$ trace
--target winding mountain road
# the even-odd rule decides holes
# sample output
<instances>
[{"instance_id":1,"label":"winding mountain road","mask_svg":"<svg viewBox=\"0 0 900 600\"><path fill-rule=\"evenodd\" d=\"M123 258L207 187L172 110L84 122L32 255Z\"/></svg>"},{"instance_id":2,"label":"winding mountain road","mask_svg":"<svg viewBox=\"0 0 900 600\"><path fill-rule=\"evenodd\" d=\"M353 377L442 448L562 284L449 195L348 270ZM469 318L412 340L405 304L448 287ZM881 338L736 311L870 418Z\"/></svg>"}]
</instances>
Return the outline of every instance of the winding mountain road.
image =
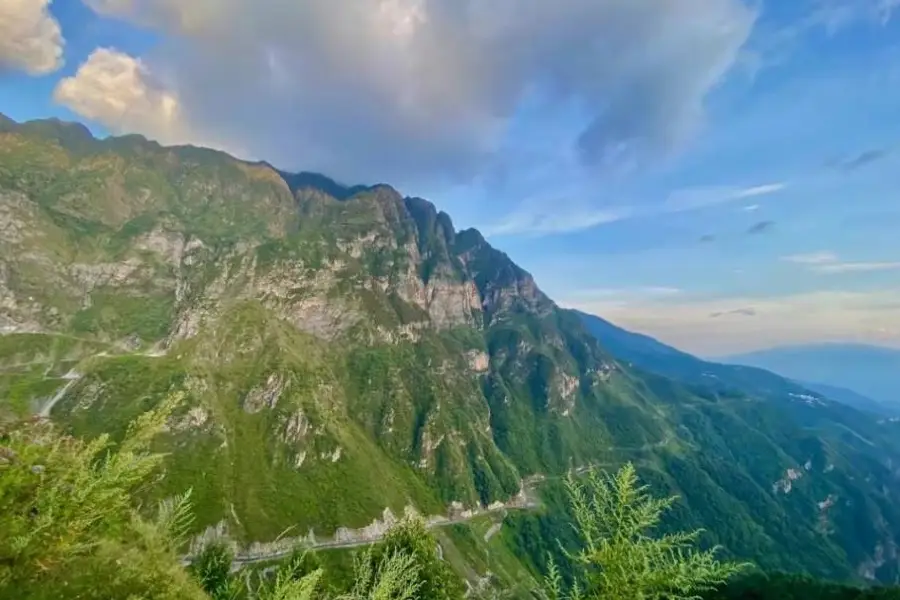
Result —
<instances>
[{"instance_id":1,"label":"winding mountain road","mask_svg":"<svg viewBox=\"0 0 900 600\"><path fill-rule=\"evenodd\" d=\"M53 409L69 390L82 376L82 375L73 370L65 374L62 379L67 381L55 394L49 401L44 404L38 412L38 416L45 419L50 417L50 414Z\"/></svg>"},{"instance_id":2,"label":"winding mountain road","mask_svg":"<svg viewBox=\"0 0 900 600\"><path fill-rule=\"evenodd\" d=\"M38 417L46 419L50 418L51 412L60 401L64 398L67 393L84 375L74 368L58 379L66 382L37 412ZM92 359L97 358L121 356L140 356L150 358L160 358L166 355L165 351L159 350L151 350L151 351L132 353L124 353L120 355L110 354L104 351L96 354L90 355L80 360L78 364L82 364Z\"/></svg>"}]
</instances>

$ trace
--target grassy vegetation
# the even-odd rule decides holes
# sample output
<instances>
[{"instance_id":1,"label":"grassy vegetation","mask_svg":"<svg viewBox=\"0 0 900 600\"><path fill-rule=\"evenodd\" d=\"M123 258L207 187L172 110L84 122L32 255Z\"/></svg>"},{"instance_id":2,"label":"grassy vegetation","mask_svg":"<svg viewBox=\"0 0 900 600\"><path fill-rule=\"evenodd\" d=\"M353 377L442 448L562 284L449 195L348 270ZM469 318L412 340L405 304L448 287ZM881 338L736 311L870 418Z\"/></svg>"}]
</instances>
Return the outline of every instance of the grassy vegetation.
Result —
<instances>
[{"instance_id":1,"label":"grassy vegetation","mask_svg":"<svg viewBox=\"0 0 900 600\"><path fill-rule=\"evenodd\" d=\"M101 332L114 338L120 338L131 335L137 335L140 339L153 341L163 338L169 330L173 317L174 295L158 296L133 296L107 291L96 291L91 294L92 306L75 313L71 325L73 331L78 334L95 334Z\"/></svg>"},{"instance_id":2,"label":"grassy vegetation","mask_svg":"<svg viewBox=\"0 0 900 600\"><path fill-rule=\"evenodd\" d=\"M526 597L541 589L552 598L575 597L559 595L562 582L553 566L544 584L519 567L511 550L486 539L496 524L474 522L471 529L454 527L434 539L419 519L404 519L389 530L381 542L352 554L343 551L308 554L299 550L281 565L257 565L232 575L232 553L222 544L207 545L184 570L177 552L185 546L194 515L192 490L163 500L152 510L141 506L141 489L154 484L154 475L163 458L149 447L158 434L164 433L182 398L176 393L154 410L144 413L128 427L128 433L114 446L105 435L89 443L63 435L46 422L19 423L0 434L0 525L11 535L0 540L0 595L24 599L136 597L225 600L305 600L333 598L344 600L462 600L467 584L474 597ZM629 590L657 590L677 599L721 584L734 567L707 560L711 553L686 550L691 537L634 538L632 528L645 526L655 517L655 501L634 486L606 495L592 487L593 499L585 498L582 487L570 480L569 496L584 545L571 579L593 600L631 598ZM614 553L595 553L596 523L613 523L607 534L616 544ZM679 555L652 554L651 545L679 547ZM606 584L609 574L627 571L626 583ZM626 469L610 481L621 482ZM624 513L638 518L615 520Z\"/></svg>"},{"instance_id":3,"label":"grassy vegetation","mask_svg":"<svg viewBox=\"0 0 900 600\"><path fill-rule=\"evenodd\" d=\"M17 300L14 319L58 334L0 336L0 404L20 413L59 389L60 377L75 366L82 374L53 416L77 435L123 437L129 421L179 390L185 398L155 449L166 452L166 478L142 495L151 500L192 487L199 516L195 530L224 519L240 541L269 541L289 528L296 534L365 525L387 506L396 512L412 502L423 512L443 512L448 502L488 503L514 495L522 478L538 472L556 478L571 468L597 464L612 468L632 460L653 485L680 496L669 523L710 529L700 540L723 546L726 557L759 557L763 565L849 579L873 559L876 546L891 547L900 531L899 484L887 465L900 461L899 427L830 406L812 407L789 400L787 383L745 373L722 386L705 386L689 362L674 361L663 374L617 364L574 315L561 311L535 288L530 276L473 230L455 233L447 217L422 200L404 198L386 186L346 191L339 201L309 188L294 196L276 171L201 149L161 147L136 136L99 142L81 129L49 121L20 127L4 122L0 136L0 194L24 233L0 241L5 259L3 281ZM524 553L528 571L536 573L567 527L552 512L512 516L488 544L493 552L480 567L517 576L503 549ZM477 288L485 309L449 328L400 326L429 322L425 311L398 293L411 272L424 284L467 282ZM187 316L201 323L194 337L174 343L166 357L114 356L86 359L101 352L122 353L109 344L135 334L148 344L163 340ZM484 562L475 532L443 532L460 555ZM465 355L470 349L488 353L489 371L474 374ZM772 487L789 468L804 473L787 494ZM255 411L246 406L251 394L274 396ZM889 581L900 573L890 562L876 574ZM191 241L193 254L176 263L179 248ZM824 514L818 505L833 496L836 504ZM122 276L124 260L139 266Z\"/></svg>"}]
</instances>

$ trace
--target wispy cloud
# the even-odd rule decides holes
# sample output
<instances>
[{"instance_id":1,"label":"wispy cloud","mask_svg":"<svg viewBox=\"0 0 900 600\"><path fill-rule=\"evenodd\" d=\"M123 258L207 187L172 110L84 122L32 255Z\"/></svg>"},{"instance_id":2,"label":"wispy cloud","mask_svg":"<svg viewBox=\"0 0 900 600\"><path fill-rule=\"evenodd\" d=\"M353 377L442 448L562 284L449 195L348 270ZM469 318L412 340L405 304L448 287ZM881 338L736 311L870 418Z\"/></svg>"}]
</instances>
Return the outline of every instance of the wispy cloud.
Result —
<instances>
[{"instance_id":1,"label":"wispy cloud","mask_svg":"<svg viewBox=\"0 0 900 600\"><path fill-rule=\"evenodd\" d=\"M852 157L836 161L834 164L837 168L847 172L855 171L859 169L887 158L890 154L890 150L883 148L874 148L862 152Z\"/></svg>"},{"instance_id":2,"label":"wispy cloud","mask_svg":"<svg viewBox=\"0 0 900 600\"><path fill-rule=\"evenodd\" d=\"M621 205L602 208L591 207L579 202L556 201L528 202L496 224L481 227L486 236L514 235L547 235L579 231L618 221L700 210L744 199L777 193L787 187L788 183L780 182L747 187L726 187L718 186L686 188L672 191L663 202L649 205Z\"/></svg>"},{"instance_id":3,"label":"wispy cloud","mask_svg":"<svg viewBox=\"0 0 900 600\"><path fill-rule=\"evenodd\" d=\"M814 253L799 254L782 257L784 261L806 266L813 272L824 274L840 274L900 270L900 261L842 261L836 253L829 251L819 251Z\"/></svg>"},{"instance_id":4,"label":"wispy cloud","mask_svg":"<svg viewBox=\"0 0 900 600\"><path fill-rule=\"evenodd\" d=\"M659 212L682 212L700 209L750 198L774 194L785 189L788 184L784 182L779 182L747 187L705 187L689 188L673 191L661 206Z\"/></svg>"},{"instance_id":5,"label":"wispy cloud","mask_svg":"<svg viewBox=\"0 0 900 600\"><path fill-rule=\"evenodd\" d=\"M845 262L839 263L820 265L813 267L813 271L826 274L835 274L869 272L888 271L900 269L900 262Z\"/></svg>"},{"instance_id":6,"label":"wispy cloud","mask_svg":"<svg viewBox=\"0 0 900 600\"><path fill-rule=\"evenodd\" d=\"M769 232L775 227L775 222L770 220L767 220L758 222L753 225L747 230L747 234L752 235L757 235Z\"/></svg>"},{"instance_id":7,"label":"wispy cloud","mask_svg":"<svg viewBox=\"0 0 900 600\"><path fill-rule=\"evenodd\" d=\"M711 313L709 316L714 319L729 316L749 317L753 317L757 315L757 311L753 308L742 308L726 311L719 311Z\"/></svg>"},{"instance_id":8,"label":"wispy cloud","mask_svg":"<svg viewBox=\"0 0 900 600\"><path fill-rule=\"evenodd\" d=\"M839 259L836 253L829 251L818 251L816 252L797 254L786 256L781 258L782 261L805 265L818 265L838 262Z\"/></svg>"},{"instance_id":9,"label":"wispy cloud","mask_svg":"<svg viewBox=\"0 0 900 600\"><path fill-rule=\"evenodd\" d=\"M900 0L810 0L802 3L806 9L802 17L790 20L787 24L760 23L750 44L750 48L743 55L742 66L753 74L766 67L784 63L808 35L823 32L827 35L834 35L846 28L861 23L868 23L883 26L889 23L900 5Z\"/></svg>"},{"instance_id":10,"label":"wispy cloud","mask_svg":"<svg viewBox=\"0 0 900 600\"><path fill-rule=\"evenodd\" d=\"M746 211L747 212L754 212L760 209L760 205L756 204L751 204L753 205L744 206L742 210Z\"/></svg>"},{"instance_id":11,"label":"wispy cloud","mask_svg":"<svg viewBox=\"0 0 900 600\"><path fill-rule=\"evenodd\" d=\"M787 187L787 184L783 182L779 182L751 187L739 190L731 197L734 199L742 199L772 194L781 191Z\"/></svg>"},{"instance_id":12,"label":"wispy cloud","mask_svg":"<svg viewBox=\"0 0 900 600\"><path fill-rule=\"evenodd\" d=\"M894 11L900 8L900 0L817 0L815 8L809 15L809 27L819 26L824 27L829 33L833 33L857 21L865 19L875 21L883 25L887 24L893 16Z\"/></svg>"},{"instance_id":13,"label":"wispy cloud","mask_svg":"<svg viewBox=\"0 0 900 600\"><path fill-rule=\"evenodd\" d=\"M644 286L609 288L596 288L586 289L575 292L572 298L581 301L594 301L598 300L616 302L622 302L641 301L675 297L684 294L684 289L670 286L650 286Z\"/></svg>"},{"instance_id":14,"label":"wispy cloud","mask_svg":"<svg viewBox=\"0 0 900 600\"><path fill-rule=\"evenodd\" d=\"M572 208L563 205L548 206L517 211L495 225L482 228L485 235L490 236L517 235L548 235L579 231L628 218L633 215L633 211L625 207L605 209L596 209L584 206Z\"/></svg>"}]
</instances>

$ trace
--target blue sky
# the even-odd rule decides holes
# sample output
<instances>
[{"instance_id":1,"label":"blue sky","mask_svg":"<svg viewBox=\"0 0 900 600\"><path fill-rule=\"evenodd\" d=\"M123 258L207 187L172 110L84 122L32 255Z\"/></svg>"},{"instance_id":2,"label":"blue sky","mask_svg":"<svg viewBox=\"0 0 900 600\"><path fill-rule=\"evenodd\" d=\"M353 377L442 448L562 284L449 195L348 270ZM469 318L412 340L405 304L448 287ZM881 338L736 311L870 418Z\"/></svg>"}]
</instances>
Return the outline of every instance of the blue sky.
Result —
<instances>
[{"instance_id":1,"label":"blue sky","mask_svg":"<svg viewBox=\"0 0 900 600\"><path fill-rule=\"evenodd\" d=\"M703 355L718 355L789 343L845 340L900 346L900 13L898 0L802 0L794 1L686 0L661 5L651 0L563 0L543 6L521 0L491 3L439 0L308 1L295 9L275 0L201 0L183 5L166 0L17 0L0 7L0 22L8 23L0 50L0 111L19 120L50 116L86 121L99 135L136 131L165 142L214 145L247 158L266 159L286 168L319 170L348 182L388 181L408 194L425 196L452 215L457 226L477 226L535 276L542 288L563 305L581 308Z\"/></svg>"}]
</instances>

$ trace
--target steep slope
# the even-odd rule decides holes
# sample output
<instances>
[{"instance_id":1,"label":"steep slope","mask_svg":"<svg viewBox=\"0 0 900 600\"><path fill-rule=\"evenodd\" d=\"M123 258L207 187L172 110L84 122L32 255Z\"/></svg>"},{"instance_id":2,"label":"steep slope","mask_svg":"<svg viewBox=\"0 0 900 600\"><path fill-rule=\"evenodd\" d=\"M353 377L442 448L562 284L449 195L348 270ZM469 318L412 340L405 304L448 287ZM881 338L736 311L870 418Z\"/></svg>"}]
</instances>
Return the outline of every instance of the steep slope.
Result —
<instances>
[{"instance_id":1,"label":"steep slope","mask_svg":"<svg viewBox=\"0 0 900 600\"><path fill-rule=\"evenodd\" d=\"M900 403L900 350L883 347L852 344L820 344L777 348L722 358L723 362L766 368L790 378L846 388L888 405Z\"/></svg>"},{"instance_id":2,"label":"steep slope","mask_svg":"<svg viewBox=\"0 0 900 600\"><path fill-rule=\"evenodd\" d=\"M292 537L365 526L389 507L395 515L411 504L424 513L459 512L511 499L531 475L555 478L570 468L635 461L650 484L682 495L676 516L683 525L708 527L707 541L773 568L801 569L834 576L894 577L900 528L897 423L879 421L775 379L761 384L768 393L743 390L736 383L720 390L641 371L615 360L572 312L560 310L522 269L473 230L456 231L449 217L421 198L405 198L386 185L349 188L309 175L293 177L205 149L164 147L135 136L97 141L80 126L55 122L4 123L0 135L0 385L5 411L41 410L78 434L121 433L129 420L174 392L183 402L158 444L169 453L166 476L148 495L160 497L192 486L199 511L198 527L221 525L241 542L268 542L289 530Z\"/></svg>"}]
</instances>

